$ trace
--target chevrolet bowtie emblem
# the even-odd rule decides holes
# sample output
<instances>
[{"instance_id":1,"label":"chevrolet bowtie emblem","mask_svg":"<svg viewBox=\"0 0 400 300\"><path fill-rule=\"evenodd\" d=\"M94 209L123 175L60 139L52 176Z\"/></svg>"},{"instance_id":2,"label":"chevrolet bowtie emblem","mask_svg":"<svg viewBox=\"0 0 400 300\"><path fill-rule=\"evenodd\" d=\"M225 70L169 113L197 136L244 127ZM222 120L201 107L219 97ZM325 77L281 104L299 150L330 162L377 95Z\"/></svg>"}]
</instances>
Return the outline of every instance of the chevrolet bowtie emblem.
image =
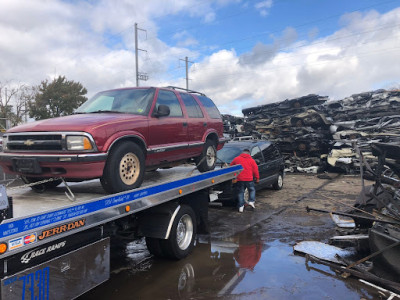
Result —
<instances>
[{"instance_id":1,"label":"chevrolet bowtie emblem","mask_svg":"<svg viewBox=\"0 0 400 300\"><path fill-rule=\"evenodd\" d=\"M24 145L29 146L31 146L36 143L32 140L26 140L24 143Z\"/></svg>"}]
</instances>

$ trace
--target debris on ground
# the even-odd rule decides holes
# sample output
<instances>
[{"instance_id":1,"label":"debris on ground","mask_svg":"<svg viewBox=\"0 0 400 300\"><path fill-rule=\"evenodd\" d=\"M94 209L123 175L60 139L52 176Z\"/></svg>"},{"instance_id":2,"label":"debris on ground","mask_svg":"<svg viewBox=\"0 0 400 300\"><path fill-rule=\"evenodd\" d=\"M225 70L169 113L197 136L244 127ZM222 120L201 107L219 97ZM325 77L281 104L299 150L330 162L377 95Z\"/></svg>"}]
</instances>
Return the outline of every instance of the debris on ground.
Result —
<instances>
[{"instance_id":1,"label":"debris on ground","mask_svg":"<svg viewBox=\"0 0 400 300\"><path fill-rule=\"evenodd\" d=\"M295 246L293 250L305 254L308 260L315 263L328 265L332 269L343 277L353 276L384 287L394 293L400 293L400 284L399 280L400 268L400 183L399 179L400 169L400 143L371 143L372 155L377 156L377 165L371 168L365 160L361 159L361 165L366 165L369 173L369 178L374 177L374 185L366 188L363 179L362 190L353 207L342 212L332 211L331 212L321 209L316 209L307 207L307 211L330 213L333 221L341 230L346 229L346 235L336 236L329 239L331 245L346 247L345 249L336 247L331 249L328 245L315 245L315 242L302 242ZM364 257L355 261L349 260L347 254L342 252L350 249L354 249ZM361 266L368 261L372 267L366 268ZM304 244L308 247L301 247L297 246Z\"/></svg>"},{"instance_id":2,"label":"debris on ground","mask_svg":"<svg viewBox=\"0 0 400 300\"><path fill-rule=\"evenodd\" d=\"M340 264L343 263L337 259L337 255L340 255L342 257L346 257L351 256L356 254L355 250L349 249L342 249L338 247L320 242L316 241L303 241L298 243L293 247L294 251L300 253L304 254L308 254L323 260Z\"/></svg>"}]
</instances>

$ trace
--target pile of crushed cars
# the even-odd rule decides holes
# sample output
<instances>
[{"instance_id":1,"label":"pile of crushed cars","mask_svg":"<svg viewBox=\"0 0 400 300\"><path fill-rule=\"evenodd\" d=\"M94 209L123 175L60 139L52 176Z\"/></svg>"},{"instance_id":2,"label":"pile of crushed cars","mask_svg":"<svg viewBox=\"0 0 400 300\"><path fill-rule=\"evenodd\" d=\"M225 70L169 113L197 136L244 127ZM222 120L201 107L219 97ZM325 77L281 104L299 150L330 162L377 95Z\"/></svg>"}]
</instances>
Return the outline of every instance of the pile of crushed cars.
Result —
<instances>
[{"instance_id":1,"label":"pile of crushed cars","mask_svg":"<svg viewBox=\"0 0 400 300\"><path fill-rule=\"evenodd\" d=\"M276 142L285 156L287 171L292 172L299 172L316 173L324 171L329 168L335 171L342 171L348 173L358 173L360 168L360 155L367 159L372 165L376 164L376 157L371 154L370 144L378 142L400 142L400 90L378 90L376 91L356 94L341 100L329 101L327 96L311 95L246 109L243 110L244 120L243 126L245 134L259 137Z\"/></svg>"}]
</instances>

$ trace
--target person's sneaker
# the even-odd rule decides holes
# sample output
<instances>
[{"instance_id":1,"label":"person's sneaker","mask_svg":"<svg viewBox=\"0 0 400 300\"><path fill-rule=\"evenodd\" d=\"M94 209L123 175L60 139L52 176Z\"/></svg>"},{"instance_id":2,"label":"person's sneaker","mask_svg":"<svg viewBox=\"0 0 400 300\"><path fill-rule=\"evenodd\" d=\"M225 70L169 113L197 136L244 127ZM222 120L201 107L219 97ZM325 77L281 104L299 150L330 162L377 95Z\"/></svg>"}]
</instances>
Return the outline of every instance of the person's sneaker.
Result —
<instances>
[{"instance_id":1,"label":"person's sneaker","mask_svg":"<svg viewBox=\"0 0 400 300\"><path fill-rule=\"evenodd\" d=\"M253 209L255 209L255 205L254 202L249 202L249 206Z\"/></svg>"},{"instance_id":2,"label":"person's sneaker","mask_svg":"<svg viewBox=\"0 0 400 300\"><path fill-rule=\"evenodd\" d=\"M244 210L244 206L240 206L242 207L239 207L239 211L241 214Z\"/></svg>"}]
</instances>

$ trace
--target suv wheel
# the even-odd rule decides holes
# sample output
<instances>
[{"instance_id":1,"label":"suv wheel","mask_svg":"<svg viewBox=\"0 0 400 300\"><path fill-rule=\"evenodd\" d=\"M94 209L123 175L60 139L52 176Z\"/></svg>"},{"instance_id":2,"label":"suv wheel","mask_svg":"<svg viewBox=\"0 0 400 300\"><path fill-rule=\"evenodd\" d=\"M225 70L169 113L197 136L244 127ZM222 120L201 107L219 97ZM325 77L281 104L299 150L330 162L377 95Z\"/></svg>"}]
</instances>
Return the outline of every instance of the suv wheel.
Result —
<instances>
[{"instance_id":1,"label":"suv wheel","mask_svg":"<svg viewBox=\"0 0 400 300\"><path fill-rule=\"evenodd\" d=\"M281 173L279 173L278 177L273 185L273 188L276 190L281 190L283 186L283 174Z\"/></svg>"},{"instance_id":2,"label":"suv wheel","mask_svg":"<svg viewBox=\"0 0 400 300\"><path fill-rule=\"evenodd\" d=\"M143 152L139 146L132 142L124 142L111 151L109 158L107 160L105 168L101 179L101 183L105 191L109 193L116 193L131 189L138 188L142 183L144 178L145 164L145 158Z\"/></svg>"},{"instance_id":3,"label":"suv wheel","mask_svg":"<svg viewBox=\"0 0 400 300\"><path fill-rule=\"evenodd\" d=\"M216 160L217 154L216 148L214 142L210 140L207 140L206 142L201 156L197 158L196 163L197 163L197 167L200 172L206 172L214 169L216 164Z\"/></svg>"}]
</instances>

